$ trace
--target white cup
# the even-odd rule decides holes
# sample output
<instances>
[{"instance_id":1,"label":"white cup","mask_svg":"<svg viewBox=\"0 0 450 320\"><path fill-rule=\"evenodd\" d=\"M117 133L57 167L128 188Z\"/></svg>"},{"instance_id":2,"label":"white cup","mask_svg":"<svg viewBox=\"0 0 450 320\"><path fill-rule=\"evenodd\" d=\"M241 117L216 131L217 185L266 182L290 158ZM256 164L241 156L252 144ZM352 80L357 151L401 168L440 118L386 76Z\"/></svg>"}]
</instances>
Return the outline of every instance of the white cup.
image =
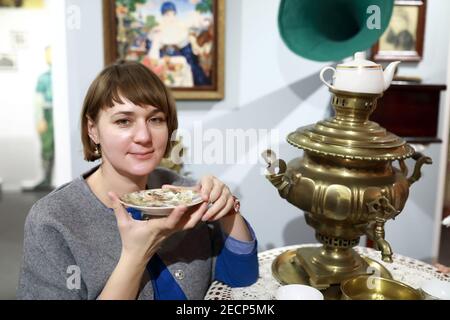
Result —
<instances>
[{"instance_id":1,"label":"white cup","mask_svg":"<svg viewBox=\"0 0 450 320\"><path fill-rule=\"evenodd\" d=\"M440 279L432 278L434 279L427 280L423 282L421 288L424 292L433 297L436 298L444 300L450 300L450 282L444 281L438 280Z\"/></svg>"},{"instance_id":2,"label":"white cup","mask_svg":"<svg viewBox=\"0 0 450 320\"><path fill-rule=\"evenodd\" d=\"M317 289L313 287L305 285L295 284L291 284L289 285L285 285L278 288L275 297L278 300L324 300L323 294Z\"/></svg>"}]
</instances>

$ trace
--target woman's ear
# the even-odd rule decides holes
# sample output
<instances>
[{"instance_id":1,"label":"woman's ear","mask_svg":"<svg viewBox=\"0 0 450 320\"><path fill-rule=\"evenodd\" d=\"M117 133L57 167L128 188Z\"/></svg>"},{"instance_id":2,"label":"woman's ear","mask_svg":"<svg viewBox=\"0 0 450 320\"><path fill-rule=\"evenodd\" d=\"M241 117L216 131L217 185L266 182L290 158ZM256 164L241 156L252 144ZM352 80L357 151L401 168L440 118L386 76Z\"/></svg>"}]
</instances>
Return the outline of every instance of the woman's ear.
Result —
<instances>
[{"instance_id":1,"label":"woman's ear","mask_svg":"<svg viewBox=\"0 0 450 320\"><path fill-rule=\"evenodd\" d=\"M96 123L89 117L87 115L87 124L88 134L90 138L94 144L98 145L99 143L98 131Z\"/></svg>"}]
</instances>

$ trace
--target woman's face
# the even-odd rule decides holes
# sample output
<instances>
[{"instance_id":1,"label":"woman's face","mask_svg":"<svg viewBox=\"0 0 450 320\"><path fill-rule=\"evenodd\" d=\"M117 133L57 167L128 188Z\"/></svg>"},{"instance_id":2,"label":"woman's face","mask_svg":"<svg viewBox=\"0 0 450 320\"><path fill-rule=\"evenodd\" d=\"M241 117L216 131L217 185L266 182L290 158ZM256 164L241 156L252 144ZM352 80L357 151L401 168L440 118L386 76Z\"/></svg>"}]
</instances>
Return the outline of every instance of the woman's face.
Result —
<instances>
[{"instance_id":1,"label":"woman's face","mask_svg":"<svg viewBox=\"0 0 450 320\"><path fill-rule=\"evenodd\" d=\"M102 161L109 164L118 172L124 175L131 176L142 176L147 175L157 167L164 156L168 140L168 129L165 114L155 107L149 105L141 107L122 97L123 105L116 102L112 108L102 109L99 113L97 123L88 120L88 128L91 139L97 144L101 145Z\"/></svg>"}]
</instances>

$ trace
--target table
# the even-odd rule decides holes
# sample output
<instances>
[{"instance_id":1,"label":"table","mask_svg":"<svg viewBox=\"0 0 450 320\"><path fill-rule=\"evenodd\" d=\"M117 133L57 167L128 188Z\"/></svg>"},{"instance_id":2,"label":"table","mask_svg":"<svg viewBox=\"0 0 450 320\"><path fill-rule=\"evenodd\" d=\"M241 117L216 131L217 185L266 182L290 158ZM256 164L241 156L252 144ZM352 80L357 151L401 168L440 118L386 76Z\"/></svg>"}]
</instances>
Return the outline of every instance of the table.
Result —
<instances>
[{"instance_id":1,"label":"table","mask_svg":"<svg viewBox=\"0 0 450 320\"><path fill-rule=\"evenodd\" d=\"M296 245L283 247L265 251L258 254L259 265L260 269L260 276L257 282L251 286L242 288L232 288L218 281L214 281L210 287L205 297L206 300L275 300L274 294L280 285L272 275L271 266L274 259L284 251L309 246L317 246L320 244L305 244L303 245ZM360 254L375 260L387 268L391 273L394 279L407 284L414 288L419 288L423 281L431 279L434 277L444 281L450 282L450 275L441 273L433 266L421 261L394 253L393 258L393 263L386 263L382 261L380 252L370 248L364 247L355 247L354 249Z\"/></svg>"}]
</instances>

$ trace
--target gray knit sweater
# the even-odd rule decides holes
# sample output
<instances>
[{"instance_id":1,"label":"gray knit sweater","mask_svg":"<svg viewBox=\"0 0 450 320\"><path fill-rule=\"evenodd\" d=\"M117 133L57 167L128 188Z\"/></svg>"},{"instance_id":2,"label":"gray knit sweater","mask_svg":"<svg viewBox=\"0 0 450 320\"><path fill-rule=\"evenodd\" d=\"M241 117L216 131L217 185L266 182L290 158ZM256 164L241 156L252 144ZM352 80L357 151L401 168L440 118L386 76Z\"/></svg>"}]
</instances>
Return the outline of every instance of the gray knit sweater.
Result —
<instances>
[{"instance_id":1,"label":"gray knit sweater","mask_svg":"<svg viewBox=\"0 0 450 320\"><path fill-rule=\"evenodd\" d=\"M103 204L92 192L84 179L97 168L93 168L91 171L62 186L37 202L32 208L26 220L25 226L24 249L17 296L20 299L96 299L101 292L117 264L121 253L121 241L114 212ZM165 241L158 254L181 288L189 299L203 299L213 277L215 257L223 244L223 236L218 225L201 223L194 229L177 233ZM150 174L148 188L157 188L164 184L191 186L194 182L166 169L158 168ZM151 281L147 280L142 283L139 299L153 299L153 290Z\"/></svg>"}]
</instances>

